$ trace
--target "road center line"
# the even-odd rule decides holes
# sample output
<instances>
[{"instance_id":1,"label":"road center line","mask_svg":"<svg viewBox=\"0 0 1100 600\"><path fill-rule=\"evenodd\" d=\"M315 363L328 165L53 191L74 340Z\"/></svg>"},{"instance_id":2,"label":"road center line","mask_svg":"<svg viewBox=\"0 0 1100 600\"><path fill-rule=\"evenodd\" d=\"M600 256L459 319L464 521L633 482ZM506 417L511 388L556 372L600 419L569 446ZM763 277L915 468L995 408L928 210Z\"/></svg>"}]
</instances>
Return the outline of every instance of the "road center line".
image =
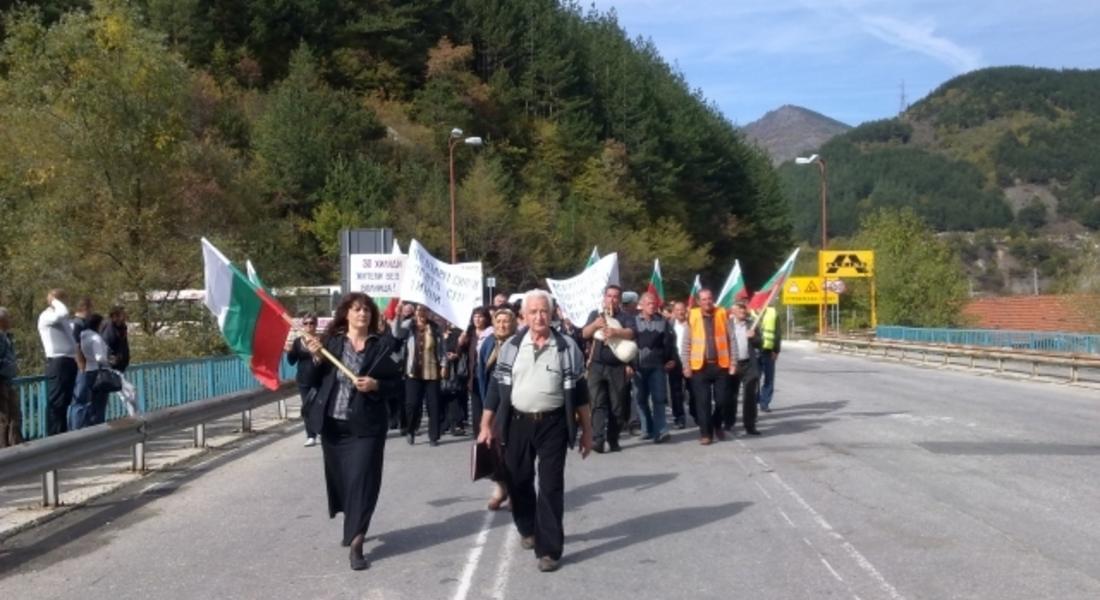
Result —
<instances>
[{"instance_id":1,"label":"road center line","mask_svg":"<svg viewBox=\"0 0 1100 600\"><path fill-rule=\"evenodd\" d=\"M772 468L758 455L739 439L739 444L748 451L752 453L757 462L769 472L775 482L780 486L804 509L821 528L833 538L838 541L844 550L856 563L862 570L878 583L879 587L893 600L905 600L903 596L885 578L871 562L827 522L823 516L817 511L800 495Z\"/></svg>"},{"instance_id":2,"label":"road center line","mask_svg":"<svg viewBox=\"0 0 1100 600\"><path fill-rule=\"evenodd\" d=\"M495 600L505 600L506 596L505 594L510 573L510 565L517 552L516 548L519 540L519 535L515 527L507 527L508 532L504 541L497 561L498 565L497 571L494 580L491 597Z\"/></svg>"},{"instance_id":3,"label":"road center line","mask_svg":"<svg viewBox=\"0 0 1100 600\"><path fill-rule=\"evenodd\" d=\"M490 511L486 511L486 515L481 529L475 541L474 547L469 551L463 572L459 581L459 585L453 598L455 600L465 600L469 592L474 574L479 563L482 552L487 541L494 513Z\"/></svg>"}]
</instances>

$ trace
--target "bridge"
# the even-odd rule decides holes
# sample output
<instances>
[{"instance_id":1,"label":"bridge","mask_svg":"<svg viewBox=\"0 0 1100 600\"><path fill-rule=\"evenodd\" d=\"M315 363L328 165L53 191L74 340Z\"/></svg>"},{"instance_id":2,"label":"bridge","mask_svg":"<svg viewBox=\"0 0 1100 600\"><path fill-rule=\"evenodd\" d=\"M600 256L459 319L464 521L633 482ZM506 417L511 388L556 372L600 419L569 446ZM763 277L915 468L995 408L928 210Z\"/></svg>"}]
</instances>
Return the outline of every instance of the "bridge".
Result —
<instances>
[{"instance_id":1,"label":"bridge","mask_svg":"<svg viewBox=\"0 0 1100 600\"><path fill-rule=\"evenodd\" d=\"M569 458L566 474L566 549L560 573L539 574L530 551L522 551L508 513L485 511L488 487L468 480L469 438L445 438L440 447L409 446L394 433L388 445L382 494L365 549L373 564L367 572L351 572L340 539L340 520L327 519L320 448L303 448L300 421L283 421L274 405L254 409L251 433L237 414L208 425L206 451L186 450L194 441L190 428L149 446L148 465L162 467L143 476L123 476L132 457L125 450L106 453L60 471L62 508L38 508L40 479L32 476L0 487L0 582L6 599L271 598L651 598L870 599L963 598L1100 598L1100 496L1097 388L1024 373L1013 377L941 363L826 352L809 343L790 343L781 357L774 412L762 415L759 438L743 437L701 448L692 430L675 431L671 444L657 446L629 437L621 453ZM82 471L97 471L120 480L81 498ZM23 512L51 517L29 527Z\"/></svg>"}]
</instances>

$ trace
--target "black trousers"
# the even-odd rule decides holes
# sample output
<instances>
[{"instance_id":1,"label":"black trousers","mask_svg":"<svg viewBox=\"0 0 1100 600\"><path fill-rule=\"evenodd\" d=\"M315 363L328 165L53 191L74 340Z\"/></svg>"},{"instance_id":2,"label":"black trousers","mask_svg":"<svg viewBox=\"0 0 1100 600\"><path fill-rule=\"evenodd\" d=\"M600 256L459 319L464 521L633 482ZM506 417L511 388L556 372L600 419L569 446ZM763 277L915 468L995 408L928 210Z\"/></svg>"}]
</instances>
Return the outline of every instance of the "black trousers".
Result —
<instances>
[{"instance_id":1,"label":"black trousers","mask_svg":"<svg viewBox=\"0 0 1100 600\"><path fill-rule=\"evenodd\" d=\"M507 485L512 505L513 520L521 537L535 536L535 557L548 557L557 560L562 556L564 541L563 519L564 511L564 470L568 445L568 431L563 410L536 420L515 413L509 428L504 454L508 474ZM536 493L536 472L538 488Z\"/></svg>"},{"instance_id":2,"label":"black trousers","mask_svg":"<svg viewBox=\"0 0 1100 600\"><path fill-rule=\"evenodd\" d=\"M470 395L470 423L473 437L476 439L480 431L480 423L484 407L480 392L479 382L475 378Z\"/></svg>"},{"instance_id":3,"label":"black trousers","mask_svg":"<svg viewBox=\"0 0 1100 600\"><path fill-rule=\"evenodd\" d=\"M304 422L306 437L309 438L315 438L318 433L312 430L307 417L310 407L306 402L310 395L309 393L312 388L310 386L299 383L298 386L301 402L301 416Z\"/></svg>"},{"instance_id":4,"label":"black trousers","mask_svg":"<svg viewBox=\"0 0 1100 600\"><path fill-rule=\"evenodd\" d=\"M746 431L756 430L756 423L758 414L757 401L759 391L760 375L756 366L752 361L746 360L737 362L736 374L731 378L733 399L731 406L730 427L736 423L737 411L737 404L736 400L738 391L740 388L742 399L743 423Z\"/></svg>"},{"instance_id":5,"label":"black trousers","mask_svg":"<svg viewBox=\"0 0 1100 600\"><path fill-rule=\"evenodd\" d=\"M414 434L418 429L422 420L425 402L427 404L429 441L438 441L441 435L442 423L440 391L440 382L436 380L424 380L412 378L407 378L406 383L405 411L407 419L405 433Z\"/></svg>"},{"instance_id":6,"label":"black trousers","mask_svg":"<svg viewBox=\"0 0 1100 600\"><path fill-rule=\"evenodd\" d=\"M75 359L68 357L56 357L47 359L45 371L47 394L46 419L46 436L67 432L67 415L68 409L73 400L78 369Z\"/></svg>"},{"instance_id":7,"label":"black trousers","mask_svg":"<svg viewBox=\"0 0 1100 600\"><path fill-rule=\"evenodd\" d=\"M589 368L588 383L590 396L592 403L592 414L594 443L598 446L605 441L617 446L621 430L630 420L629 382L626 376L625 366L609 366L593 362Z\"/></svg>"},{"instance_id":8,"label":"black trousers","mask_svg":"<svg viewBox=\"0 0 1100 600\"><path fill-rule=\"evenodd\" d=\"M453 430L461 426L465 423L468 398L468 392L463 388L460 392L447 393L441 392L441 412L444 417L444 423L441 429L445 431L448 430Z\"/></svg>"},{"instance_id":9,"label":"black trousers","mask_svg":"<svg viewBox=\"0 0 1100 600\"><path fill-rule=\"evenodd\" d=\"M675 422L681 424L686 422L684 405L685 395L685 380L682 372L683 368L680 360L677 359L675 367L668 373L669 395L669 402Z\"/></svg>"},{"instance_id":10,"label":"black trousers","mask_svg":"<svg viewBox=\"0 0 1100 600\"><path fill-rule=\"evenodd\" d=\"M362 437L354 435L346 422L326 417L322 429L322 446L329 514L332 519L339 513L344 513L342 545L349 546L356 536L367 532L378 500L382 481L385 435Z\"/></svg>"},{"instance_id":11,"label":"black trousers","mask_svg":"<svg viewBox=\"0 0 1100 600\"><path fill-rule=\"evenodd\" d=\"M730 412L729 406L730 394L730 378L728 370L714 363L704 365L703 369L692 372L691 382L693 399L696 406L696 413L695 417L702 437L714 437L715 428L722 427L724 417Z\"/></svg>"}]
</instances>

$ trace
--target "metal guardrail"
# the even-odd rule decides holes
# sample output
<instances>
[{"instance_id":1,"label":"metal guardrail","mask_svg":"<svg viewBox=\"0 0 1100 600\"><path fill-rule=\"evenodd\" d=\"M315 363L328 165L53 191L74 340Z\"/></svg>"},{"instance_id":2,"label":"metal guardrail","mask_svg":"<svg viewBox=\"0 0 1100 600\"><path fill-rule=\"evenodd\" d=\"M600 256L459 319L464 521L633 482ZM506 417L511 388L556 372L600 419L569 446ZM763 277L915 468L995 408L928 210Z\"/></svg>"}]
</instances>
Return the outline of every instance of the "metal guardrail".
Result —
<instances>
[{"instance_id":1,"label":"metal guardrail","mask_svg":"<svg viewBox=\"0 0 1100 600\"><path fill-rule=\"evenodd\" d=\"M1100 335L1060 332L1004 330L921 328L894 326L879 326L876 330L876 337L879 341L890 340L901 342L932 344L944 344L956 346L999 348L1004 349L1087 354L1100 355Z\"/></svg>"},{"instance_id":2,"label":"metal guardrail","mask_svg":"<svg viewBox=\"0 0 1100 600\"><path fill-rule=\"evenodd\" d=\"M945 366L960 366L1003 373L1011 372L1036 377L1051 374L1040 372L1042 367L1068 370L1066 380L1072 384L1085 380L1084 374L1095 375L1088 381L1100 381L1100 356L1071 353L1057 353L1028 350L1006 350L943 344L920 344L889 341L833 337L819 337L815 340L823 347L833 347L837 350L895 359L916 361L925 364L939 364Z\"/></svg>"},{"instance_id":3,"label":"metal guardrail","mask_svg":"<svg viewBox=\"0 0 1100 600\"><path fill-rule=\"evenodd\" d=\"M144 413L181 405L231 393L257 389L259 385L246 364L236 356L221 356L168 362L137 364L128 369L124 376L137 388L138 409ZM22 432L25 440L42 439L46 433L46 378L42 376L16 378L13 384L20 401L22 413ZM112 394L108 404L107 417L108 422L128 417L125 405L117 394ZM287 363L284 356L280 368L280 378L284 380L293 379L296 368Z\"/></svg>"},{"instance_id":4,"label":"metal guardrail","mask_svg":"<svg viewBox=\"0 0 1100 600\"><path fill-rule=\"evenodd\" d=\"M133 470L145 471L145 443L154 438L189 427L195 427L195 444L200 447L205 445L205 423L238 413L242 414L242 431L250 430L250 411L256 407L285 399L288 393L295 389L295 383L287 381L276 392L264 389L231 393L166 408L137 416L119 418L103 424L32 441L0 450L0 485L41 473L43 486L43 505L52 506L59 504L59 490L57 470L117 448L133 446ZM280 410L280 416L285 418L285 410Z\"/></svg>"}]
</instances>

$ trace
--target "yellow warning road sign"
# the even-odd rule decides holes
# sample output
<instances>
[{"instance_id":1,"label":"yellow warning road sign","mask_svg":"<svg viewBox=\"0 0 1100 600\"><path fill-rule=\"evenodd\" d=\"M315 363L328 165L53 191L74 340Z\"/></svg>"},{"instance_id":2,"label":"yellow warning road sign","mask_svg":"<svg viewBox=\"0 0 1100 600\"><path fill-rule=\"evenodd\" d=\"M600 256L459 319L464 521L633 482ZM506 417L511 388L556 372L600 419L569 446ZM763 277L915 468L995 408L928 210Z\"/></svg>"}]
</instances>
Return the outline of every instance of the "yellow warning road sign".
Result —
<instances>
[{"instance_id":1,"label":"yellow warning road sign","mask_svg":"<svg viewBox=\"0 0 1100 600\"><path fill-rule=\"evenodd\" d=\"M870 250L824 250L819 252L819 273L822 277L835 278L849 278L874 277L874 252Z\"/></svg>"},{"instance_id":2,"label":"yellow warning road sign","mask_svg":"<svg viewBox=\"0 0 1100 600\"><path fill-rule=\"evenodd\" d=\"M819 305L823 303L836 304L838 300L838 294L831 292L826 292L824 277L791 277L785 282L782 292L782 303L786 305Z\"/></svg>"}]
</instances>

